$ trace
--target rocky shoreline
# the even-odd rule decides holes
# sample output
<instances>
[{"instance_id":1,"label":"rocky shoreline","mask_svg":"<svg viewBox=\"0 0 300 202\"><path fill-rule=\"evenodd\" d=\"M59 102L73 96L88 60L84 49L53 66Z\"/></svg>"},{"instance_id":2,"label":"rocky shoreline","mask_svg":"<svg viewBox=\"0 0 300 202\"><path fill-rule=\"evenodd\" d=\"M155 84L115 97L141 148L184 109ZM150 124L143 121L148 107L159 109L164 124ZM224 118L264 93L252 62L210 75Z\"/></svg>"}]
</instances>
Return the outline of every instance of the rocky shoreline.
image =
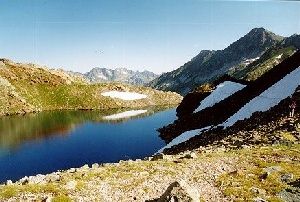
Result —
<instances>
[{"instance_id":1,"label":"rocky shoreline","mask_svg":"<svg viewBox=\"0 0 300 202\"><path fill-rule=\"evenodd\" d=\"M297 181L300 177L300 142L298 137L299 133L299 112L295 118L280 118L276 123L282 126L279 131L272 133L268 130L262 135L254 130L246 134L258 137L248 146L236 146L235 142L243 141L238 139L246 136L229 136L225 139L217 143L183 151L174 150L172 154L159 154L143 159L124 161L117 163L112 163L85 165L79 168L73 168L63 171L58 171L50 174L25 177L15 182L8 180L4 185L0 185L0 201L168 201L173 197L181 198L185 201L233 201L239 200L268 201L275 199L287 201L291 198L299 197L300 190L297 186ZM270 138L274 134L281 140L275 143L264 142L266 136ZM240 180L249 178L254 181ZM241 189L245 191L241 193L237 191ZM237 190L231 190L234 186Z\"/></svg>"}]
</instances>

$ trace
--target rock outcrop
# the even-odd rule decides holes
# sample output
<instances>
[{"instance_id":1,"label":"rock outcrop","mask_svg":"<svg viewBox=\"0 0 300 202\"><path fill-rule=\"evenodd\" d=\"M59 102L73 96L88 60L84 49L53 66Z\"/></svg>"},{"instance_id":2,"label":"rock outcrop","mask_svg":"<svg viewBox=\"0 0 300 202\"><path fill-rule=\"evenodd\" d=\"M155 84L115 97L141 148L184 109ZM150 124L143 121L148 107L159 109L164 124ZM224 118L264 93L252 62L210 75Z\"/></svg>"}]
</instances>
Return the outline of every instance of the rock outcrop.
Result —
<instances>
[{"instance_id":1,"label":"rock outcrop","mask_svg":"<svg viewBox=\"0 0 300 202\"><path fill-rule=\"evenodd\" d=\"M182 181L178 182L176 181L169 185L169 186L162 196L160 198L152 200L147 201L150 202L193 202L198 202L200 199L200 195L197 190L189 186L186 182Z\"/></svg>"}]
</instances>

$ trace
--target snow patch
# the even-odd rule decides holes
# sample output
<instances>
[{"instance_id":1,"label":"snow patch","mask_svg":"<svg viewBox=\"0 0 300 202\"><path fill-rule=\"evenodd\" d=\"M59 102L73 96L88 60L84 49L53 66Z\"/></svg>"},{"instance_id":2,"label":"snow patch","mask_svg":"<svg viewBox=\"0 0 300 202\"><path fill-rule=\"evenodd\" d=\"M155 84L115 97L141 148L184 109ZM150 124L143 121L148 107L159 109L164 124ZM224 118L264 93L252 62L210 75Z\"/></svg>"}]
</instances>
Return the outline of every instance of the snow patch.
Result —
<instances>
[{"instance_id":1,"label":"snow patch","mask_svg":"<svg viewBox=\"0 0 300 202\"><path fill-rule=\"evenodd\" d=\"M246 59L243 63L246 65L248 65L253 62L259 59L259 57L254 58Z\"/></svg>"},{"instance_id":2,"label":"snow patch","mask_svg":"<svg viewBox=\"0 0 300 202\"><path fill-rule=\"evenodd\" d=\"M107 92L104 92L100 94L103 96L120 99L125 100L136 100L143 99L147 97L147 95L133 92L129 92L115 91L111 91Z\"/></svg>"},{"instance_id":3,"label":"snow patch","mask_svg":"<svg viewBox=\"0 0 300 202\"><path fill-rule=\"evenodd\" d=\"M269 110L271 107L276 106L279 102L288 97L292 95L300 84L300 66L298 68L287 75L262 93L258 96L253 99L249 102L236 113L220 125L221 126L227 127L231 126L239 120L242 120L246 118L250 118L250 117L254 112L261 111L261 112ZM179 136L174 139L168 144L159 150L157 153L162 153L164 149L169 148L175 145L177 145L188 140L193 137L199 135L203 132L212 128L212 126L208 126L203 128L184 132ZM225 87L224 83L219 85L215 91L219 88ZM244 85L238 84L241 85L239 90L245 87ZM202 101L201 104L199 108L202 106Z\"/></svg>"},{"instance_id":4,"label":"snow patch","mask_svg":"<svg viewBox=\"0 0 300 202\"><path fill-rule=\"evenodd\" d=\"M108 116L104 116L103 119L108 120L116 120L120 119L127 118L139 115L147 112L147 110L129 110L131 111L126 111L121 113L113 114Z\"/></svg>"},{"instance_id":5,"label":"snow patch","mask_svg":"<svg viewBox=\"0 0 300 202\"><path fill-rule=\"evenodd\" d=\"M162 153L164 149L169 148L170 148L175 145L177 145L188 140L193 137L201 134L202 132L211 128L211 126L207 126L209 127L206 127L199 129L187 131L183 133L179 136L174 139L169 143L158 151L157 153Z\"/></svg>"},{"instance_id":6,"label":"snow patch","mask_svg":"<svg viewBox=\"0 0 300 202\"><path fill-rule=\"evenodd\" d=\"M96 77L104 80L108 80L108 78L102 74L98 74L97 76L96 74Z\"/></svg>"},{"instance_id":7,"label":"snow patch","mask_svg":"<svg viewBox=\"0 0 300 202\"><path fill-rule=\"evenodd\" d=\"M281 54L277 56L276 59L281 59L281 58L283 54Z\"/></svg>"},{"instance_id":8,"label":"snow patch","mask_svg":"<svg viewBox=\"0 0 300 202\"><path fill-rule=\"evenodd\" d=\"M239 120L243 120L250 117L254 112L259 112L257 111L263 112L268 110L272 107L277 105L280 101L292 95L300 84L300 67L299 67L293 71L282 79L266 90L258 96L253 99L243 107L236 113L228 119L222 124L225 128L231 126Z\"/></svg>"},{"instance_id":9,"label":"snow patch","mask_svg":"<svg viewBox=\"0 0 300 202\"><path fill-rule=\"evenodd\" d=\"M202 99L200 106L193 112L198 112L208 107L210 107L230 96L240 90L244 88L246 86L241 84L229 81L225 81L217 86L215 90L207 97L203 100Z\"/></svg>"}]
</instances>

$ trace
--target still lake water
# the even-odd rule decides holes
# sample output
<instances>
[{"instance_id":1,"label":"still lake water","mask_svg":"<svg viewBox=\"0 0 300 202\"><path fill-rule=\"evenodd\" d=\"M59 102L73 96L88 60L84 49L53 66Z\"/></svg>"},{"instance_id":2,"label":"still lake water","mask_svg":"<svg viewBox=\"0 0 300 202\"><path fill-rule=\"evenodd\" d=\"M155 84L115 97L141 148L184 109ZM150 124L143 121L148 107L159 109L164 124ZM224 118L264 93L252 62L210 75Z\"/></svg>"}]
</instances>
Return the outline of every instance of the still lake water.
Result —
<instances>
[{"instance_id":1,"label":"still lake water","mask_svg":"<svg viewBox=\"0 0 300 202\"><path fill-rule=\"evenodd\" d=\"M8 179L16 180L26 176L49 173L58 170L67 169L73 167L79 167L85 164L112 162L117 162L121 160L142 158L153 154L166 144L159 138L159 134L156 129L171 122L176 118L175 109L165 109L162 111L153 108L140 110L141 114L130 118L121 118L124 114L124 110L96 111L62 111L44 112L22 116L18 116L4 117L0 118L0 183Z\"/></svg>"}]
</instances>

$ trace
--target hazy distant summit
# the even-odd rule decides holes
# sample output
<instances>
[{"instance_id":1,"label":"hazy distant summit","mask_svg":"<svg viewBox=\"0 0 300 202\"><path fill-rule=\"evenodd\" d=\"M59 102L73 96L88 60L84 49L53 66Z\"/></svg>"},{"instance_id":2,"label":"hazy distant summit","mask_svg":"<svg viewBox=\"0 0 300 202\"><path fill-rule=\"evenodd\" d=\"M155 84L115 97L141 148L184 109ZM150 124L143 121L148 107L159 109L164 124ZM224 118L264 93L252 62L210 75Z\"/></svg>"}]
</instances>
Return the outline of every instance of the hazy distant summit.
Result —
<instances>
[{"instance_id":1,"label":"hazy distant summit","mask_svg":"<svg viewBox=\"0 0 300 202\"><path fill-rule=\"evenodd\" d=\"M128 84L137 85L143 85L150 82L151 81L159 76L159 75L149 71L145 71L139 72L141 71L135 71L124 68L122 68L112 69L95 67L91 70L83 75L83 77L87 80L92 83L115 82L128 83Z\"/></svg>"}]
</instances>

